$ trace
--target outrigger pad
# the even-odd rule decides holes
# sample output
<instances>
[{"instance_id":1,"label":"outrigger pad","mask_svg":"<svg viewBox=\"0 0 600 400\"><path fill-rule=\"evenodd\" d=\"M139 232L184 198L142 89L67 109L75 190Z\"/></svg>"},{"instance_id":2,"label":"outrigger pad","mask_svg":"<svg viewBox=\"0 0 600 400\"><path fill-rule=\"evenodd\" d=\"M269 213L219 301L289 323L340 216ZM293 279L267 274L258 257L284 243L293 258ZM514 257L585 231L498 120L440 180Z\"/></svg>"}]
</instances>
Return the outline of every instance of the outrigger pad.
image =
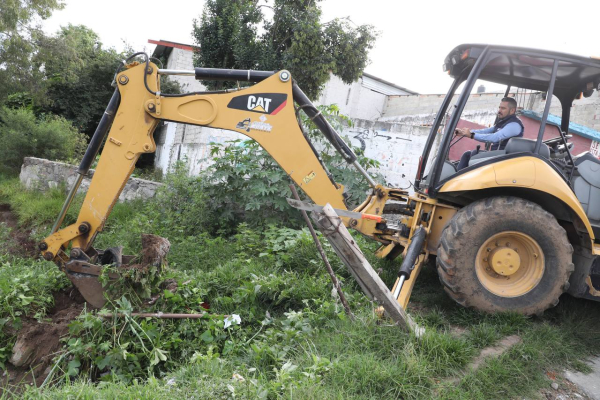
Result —
<instances>
[{"instance_id":1,"label":"outrigger pad","mask_svg":"<svg viewBox=\"0 0 600 400\"><path fill-rule=\"evenodd\" d=\"M420 336L424 333L424 329L418 326L393 297L390 291L373 269L331 205L327 204L323 209L323 214L317 213L319 217L316 221L321 231L327 239L369 299L382 305L387 315L392 318L401 329L413 332L416 336Z\"/></svg>"}]
</instances>

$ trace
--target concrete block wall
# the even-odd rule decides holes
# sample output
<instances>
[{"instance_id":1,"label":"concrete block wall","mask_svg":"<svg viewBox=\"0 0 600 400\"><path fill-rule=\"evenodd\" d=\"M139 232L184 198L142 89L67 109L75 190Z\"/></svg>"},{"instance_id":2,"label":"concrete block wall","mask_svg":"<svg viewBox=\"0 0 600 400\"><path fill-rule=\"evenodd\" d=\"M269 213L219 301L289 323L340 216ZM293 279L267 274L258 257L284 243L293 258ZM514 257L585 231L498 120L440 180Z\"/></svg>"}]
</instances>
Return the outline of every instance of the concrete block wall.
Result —
<instances>
[{"instance_id":1,"label":"concrete block wall","mask_svg":"<svg viewBox=\"0 0 600 400\"><path fill-rule=\"evenodd\" d=\"M378 120L380 121L389 122L393 122L410 125L423 126L431 126L435 119L437 113L431 113L427 114L406 115L390 116ZM497 114L496 110L476 109L478 110L470 110L464 111L461 117L461 120L466 120L485 127L490 126L494 123Z\"/></svg>"},{"instance_id":2,"label":"concrete block wall","mask_svg":"<svg viewBox=\"0 0 600 400\"><path fill-rule=\"evenodd\" d=\"M400 116L424 114L436 114L440 107L446 95L438 94L425 94L423 95L412 95L388 96L385 110L382 116L384 120ZM479 94L471 94L463 111L489 110L496 111L501 100L504 96L504 93L483 93ZM519 96L518 101L519 105L526 109L531 109L538 108L542 96L538 93L533 93ZM455 94L450 105L456 104L459 95Z\"/></svg>"},{"instance_id":3,"label":"concrete block wall","mask_svg":"<svg viewBox=\"0 0 600 400\"><path fill-rule=\"evenodd\" d=\"M43 191L63 185L68 192L78 177L77 170L77 166L71 165L65 163L52 161L31 157L26 157L22 166L20 174L20 181L26 188ZM130 178L126 184L119 198L119 201L127 201L135 199L145 199L153 197L158 189L163 184L155 182L136 178ZM82 183L78 191L79 194L88 190L90 181L95 171L90 169L87 177L83 179Z\"/></svg>"},{"instance_id":4,"label":"concrete block wall","mask_svg":"<svg viewBox=\"0 0 600 400\"><path fill-rule=\"evenodd\" d=\"M193 70L193 52L186 50L175 48L173 48L168 60L168 62L165 68L169 69L186 70ZM168 78L179 82L184 92L190 92L205 91L206 87L201 82L196 80L194 76L175 76L175 75Z\"/></svg>"}]
</instances>

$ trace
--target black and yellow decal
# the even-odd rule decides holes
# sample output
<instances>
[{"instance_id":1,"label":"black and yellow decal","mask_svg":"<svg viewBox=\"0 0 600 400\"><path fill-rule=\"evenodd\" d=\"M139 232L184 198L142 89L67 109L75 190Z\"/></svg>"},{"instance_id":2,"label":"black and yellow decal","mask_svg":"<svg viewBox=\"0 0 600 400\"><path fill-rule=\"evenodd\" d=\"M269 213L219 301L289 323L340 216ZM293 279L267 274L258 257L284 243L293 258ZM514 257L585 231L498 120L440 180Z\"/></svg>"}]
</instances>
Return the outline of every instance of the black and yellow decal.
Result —
<instances>
[{"instance_id":1,"label":"black and yellow decal","mask_svg":"<svg viewBox=\"0 0 600 400\"><path fill-rule=\"evenodd\" d=\"M255 112L263 114L275 115L284 108L287 102L287 94L275 93L258 93L256 94L239 96L232 98L227 107L233 109Z\"/></svg>"}]
</instances>

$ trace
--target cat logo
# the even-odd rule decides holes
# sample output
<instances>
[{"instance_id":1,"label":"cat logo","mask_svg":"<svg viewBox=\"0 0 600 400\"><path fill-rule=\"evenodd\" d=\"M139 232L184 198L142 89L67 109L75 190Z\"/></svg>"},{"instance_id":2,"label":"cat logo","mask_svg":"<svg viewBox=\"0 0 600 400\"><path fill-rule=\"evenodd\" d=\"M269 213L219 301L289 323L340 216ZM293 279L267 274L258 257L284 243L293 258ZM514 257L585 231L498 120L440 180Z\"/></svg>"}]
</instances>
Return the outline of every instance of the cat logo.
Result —
<instances>
[{"instance_id":1,"label":"cat logo","mask_svg":"<svg viewBox=\"0 0 600 400\"><path fill-rule=\"evenodd\" d=\"M284 108L287 102L287 94L275 93L256 93L258 94L240 96L234 97L229 103L227 107L233 109L248 111L264 114L275 115Z\"/></svg>"}]
</instances>

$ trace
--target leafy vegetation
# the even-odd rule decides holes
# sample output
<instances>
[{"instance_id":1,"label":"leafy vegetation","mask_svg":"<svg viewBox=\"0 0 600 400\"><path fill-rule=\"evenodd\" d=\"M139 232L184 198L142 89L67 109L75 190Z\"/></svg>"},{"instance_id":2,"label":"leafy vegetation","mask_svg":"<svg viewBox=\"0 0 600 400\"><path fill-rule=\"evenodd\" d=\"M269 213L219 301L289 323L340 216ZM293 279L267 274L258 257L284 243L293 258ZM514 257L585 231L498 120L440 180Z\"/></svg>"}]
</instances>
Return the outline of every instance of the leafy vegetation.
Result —
<instances>
[{"instance_id":1,"label":"leafy vegetation","mask_svg":"<svg viewBox=\"0 0 600 400\"><path fill-rule=\"evenodd\" d=\"M53 292L62 288L66 287L70 284L64 275L53 264L43 261L36 261L23 259L5 254L0 254L0 316L0 368L5 369L6 363L11 356L15 338L14 334L9 333L21 328L24 317L42 319L53 304ZM5 226L0 225L0 232L6 230Z\"/></svg>"},{"instance_id":2,"label":"leafy vegetation","mask_svg":"<svg viewBox=\"0 0 600 400\"><path fill-rule=\"evenodd\" d=\"M32 111L25 109L14 110L3 108L0 112L0 163L5 171L15 172L20 169L24 157L31 156L55 160L69 161L82 156L86 146L85 137L76 130L70 122L61 117L48 115L37 118Z\"/></svg>"},{"instance_id":3,"label":"leafy vegetation","mask_svg":"<svg viewBox=\"0 0 600 400\"><path fill-rule=\"evenodd\" d=\"M299 213L287 204L286 199L293 197L289 188L291 181L274 159L253 140L239 141L222 144L213 144L211 148L211 157L214 162L197 179L193 178L194 193L185 195L195 198L197 192L202 194L206 208L196 208L196 212L210 213L216 225L211 230L228 229L235 228L235 223L246 221L252 226L262 226L272 224L299 227L302 223ZM302 123L306 128L306 134L320 151L324 163L334 180L345 185L346 200L348 207L353 208L365 199L368 186L365 178L344 160L310 120L303 114ZM348 117L341 115L336 105L318 106L321 112L334 126L337 131L353 124ZM377 161L364 156L359 148L353 146L353 151L357 154L359 163L367 169L378 167ZM193 218L187 220L208 222L206 218ZM375 173L375 179L383 180Z\"/></svg>"},{"instance_id":4,"label":"leafy vegetation","mask_svg":"<svg viewBox=\"0 0 600 400\"><path fill-rule=\"evenodd\" d=\"M60 0L21 0L17 1L3 1L0 16L0 66L0 103L4 102L8 95L20 92L36 93L40 72L31 62L31 57L38 49L38 39L44 35L39 26L39 21L48 18L54 10L64 8L64 2Z\"/></svg>"},{"instance_id":5,"label":"leafy vegetation","mask_svg":"<svg viewBox=\"0 0 600 400\"><path fill-rule=\"evenodd\" d=\"M60 115L72 122L75 127L88 136L92 135L114 91L111 85L116 70L128 50L122 53L110 48L104 49L97 34L83 25L69 25L61 28L55 35L44 37L39 50L34 59L34 63L39 64L45 72L45 76L40 79L40 84L45 89L43 98L34 99L38 112L50 113Z\"/></svg>"},{"instance_id":6,"label":"leafy vegetation","mask_svg":"<svg viewBox=\"0 0 600 400\"><path fill-rule=\"evenodd\" d=\"M150 306L131 292L115 299L103 313L121 313L108 319L88 310L71 323L61 356L56 357L53 380L43 388L26 387L22 398L103 397L176 398L384 398L505 398L535 395L536 389L550 384L546 373L565 367L585 369L580 360L600 348L600 311L596 303L566 297L543 318L530 319L515 314L486 315L459 307L444 294L433 268L424 268L413 294L410 312L428 331L423 339L410 336L374 316L373 308L327 244L323 243L357 320L349 321L335 296L307 231L272 225L256 229L244 223L228 234L211 235L201 223L189 223L196 210L189 203L201 206L206 200L183 173L167 177L169 189L151 201L117 204L106 228L97 242L99 249L124 243L126 253L139 251L139 233L152 232L168 237L172 244L168 267L159 281L174 280L179 284L174 292L162 285L154 286L155 303ZM51 291L68 283L53 264L4 256L0 258L0 318L8 324L25 315L42 318L52 303ZM39 210L56 208L53 194L44 198L19 188L14 180L0 182L0 201L10 204L20 217L41 232L55 217ZM483 347L494 344L507 335L519 335L523 341L499 357L485 362L475 371L466 368ZM372 258L374 245L357 236L360 245L388 285L392 284L399 264ZM132 310L156 312L205 312L207 317L197 320L166 320L131 316ZM4 333L0 360L7 360L15 336ZM211 213L196 217L210 223Z\"/></svg>"},{"instance_id":7,"label":"leafy vegetation","mask_svg":"<svg viewBox=\"0 0 600 400\"><path fill-rule=\"evenodd\" d=\"M373 47L377 34L371 25L361 25L355 28L346 20L338 19L328 22L321 22L321 11L319 1L275 0L266 5L261 5L255 0L208 0L206 4L200 21L194 22L194 35L197 43L203 50L196 55L196 61L199 66L208 67L270 70L289 69L309 98L317 98L322 87L329 78L331 72L347 83L355 82L361 75L368 62L368 52ZM273 13L272 19L266 18L262 11L263 7L271 9ZM224 88L223 82L208 82L210 88Z\"/></svg>"}]
</instances>

